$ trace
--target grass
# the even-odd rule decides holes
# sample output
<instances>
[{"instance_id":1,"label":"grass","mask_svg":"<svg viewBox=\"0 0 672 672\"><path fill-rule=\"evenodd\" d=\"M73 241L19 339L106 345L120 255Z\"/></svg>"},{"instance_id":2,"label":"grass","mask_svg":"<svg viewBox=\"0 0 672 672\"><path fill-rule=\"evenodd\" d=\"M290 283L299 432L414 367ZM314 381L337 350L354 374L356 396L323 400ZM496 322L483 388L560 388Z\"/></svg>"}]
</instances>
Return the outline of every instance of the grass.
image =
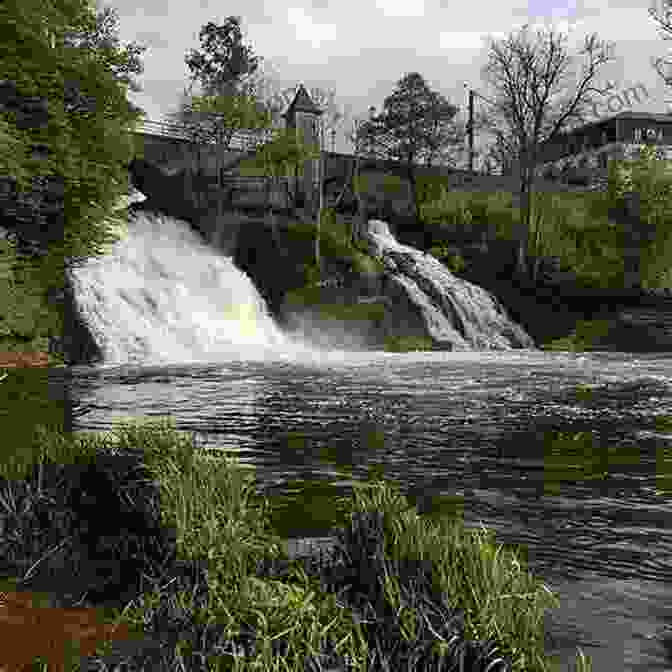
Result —
<instances>
[{"instance_id":1,"label":"grass","mask_svg":"<svg viewBox=\"0 0 672 672\"><path fill-rule=\"evenodd\" d=\"M41 428L34 436L43 457L1 464L0 517L5 533L0 540L0 561L15 563L17 586L36 567L48 565L56 547L100 549L102 536L93 540L85 522L95 520L99 535L118 534L105 548L129 585L144 575L138 586L105 612L110 620L150 634L173 633L161 664L153 670L297 670L438 669L541 671L557 669L544 655L543 613L558 601L548 588L528 574L514 553L494 543L491 532L465 530L458 516L422 519L392 484L374 479L356 486L346 525L335 532L339 543L327 561L288 559L285 542L264 522L269 502L252 495L254 478L230 457L211 459L163 420L146 424L124 423L110 435L79 434L76 438ZM97 501L104 502L104 486L115 473L118 515L110 516L110 501L101 504L107 511L73 505L81 488L94 487ZM157 537L151 552L148 540L113 526L133 513ZM80 484L68 471L92 461L96 466ZM173 530L172 545L146 522L153 516L161 521L161 530ZM122 457L135 459L143 470L121 470ZM205 571L178 574L178 560ZM591 670L579 649L577 671ZM103 670L106 649L99 650L95 663ZM102 530L104 520L114 521L111 529ZM20 512L10 503L24 501ZM137 660L126 669L142 669ZM118 583L114 595L126 593ZM134 549L136 561L128 564ZM75 659L69 669L79 669Z\"/></svg>"}]
</instances>

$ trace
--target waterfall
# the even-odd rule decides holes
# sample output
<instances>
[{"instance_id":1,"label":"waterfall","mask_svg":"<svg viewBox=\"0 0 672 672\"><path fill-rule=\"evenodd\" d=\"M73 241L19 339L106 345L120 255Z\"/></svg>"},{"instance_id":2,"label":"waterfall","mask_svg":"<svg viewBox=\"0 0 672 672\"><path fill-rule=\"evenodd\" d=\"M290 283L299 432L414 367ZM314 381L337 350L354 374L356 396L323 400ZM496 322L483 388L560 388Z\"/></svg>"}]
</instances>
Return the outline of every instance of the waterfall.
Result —
<instances>
[{"instance_id":1,"label":"waterfall","mask_svg":"<svg viewBox=\"0 0 672 672\"><path fill-rule=\"evenodd\" d=\"M232 259L210 248L186 222L167 216L137 210L128 214L128 223L116 228L123 232L122 238L107 250L105 255L89 259L85 265L72 271L72 280L79 309L90 331L103 353L105 364L146 363L207 362L241 356L261 357L265 351L299 345L283 334L274 322L251 279L235 266ZM137 194L119 205L123 208L131 202L145 199Z\"/></svg>"},{"instance_id":2,"label":"waterfall","mask_svg":"<svg viewBox=\"0 0 672 672\"><path fill-rule=\"evenodd\" d=\"M400 244L391 233L387 223L379 220L369 220L366 241L372 255L382 259L390 279L422 314L430 336L440 344L444 344L453 350L479 350L525 348L536 349L532 338L517 324L511 320L502 304L489 292L452 274L442 263L432 256L410 246Z\"/></svg>"},{"instance_id":3,"label":"waterfall","mask_svg":"<svg viewBox=\"0 0 672 672\"><path fill-rule=\"evenodd\" d=\"M103 365L214 362L236 359L289 359L307 362L354 357L349 348L331 352L307 342L303 337L282 333L250 278L234 265L234 261L204 242L188 223L170 216L139 210L127 212L128 204L146 199L136 190L119 202L117 216L112 227L120 234L120 240L109 247L104 255L90 258L84 265L71 271L71 279L79 311L103 355ZM371 220L367 237L373 255L381 257L388 271L389 284L407 297L406 307L419 313L433 339L451 350L475 350L535 348L532 340L520 326L511 321L500 303L488 292L451 274L439 261L414 248L397 243L385 222ZM395 305L393 319L404 321L403 305Z\"/></svg>"}]
</instances>

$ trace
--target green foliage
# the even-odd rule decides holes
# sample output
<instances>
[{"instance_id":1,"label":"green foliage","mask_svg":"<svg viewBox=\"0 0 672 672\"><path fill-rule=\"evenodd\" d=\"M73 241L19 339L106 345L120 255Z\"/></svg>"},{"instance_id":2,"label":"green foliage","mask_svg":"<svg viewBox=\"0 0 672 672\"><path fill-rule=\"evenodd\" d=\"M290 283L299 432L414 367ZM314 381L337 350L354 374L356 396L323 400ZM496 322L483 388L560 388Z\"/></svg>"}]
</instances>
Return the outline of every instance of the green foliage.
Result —
<instances>
[{"instance_id":1,"label":"green foliage","mask_svg":"<svg viewBox=\"0 0 672 672\"><path fill-rule=\"evenodd\" d=\"M672 256L672 176L666 161L656 159L656 147L646 146L642 150L638 159L634 161L615 161L610 164L607 193L592 203L592 212L600 216L615 210L623 214L626 208L626 197L632 193L639 203L639 219L641 227L652 233L648 243L640 244L640 278L642 286L650 288L672 286L672 274L670 270ZM630 245L628 231L619 226L623 245Z\"/></svg>"},{"instance_id":2,"label":"green foliage","mask_svg":"<svg viewBox=\"0 0 672 672\"><path fill-rule=\"evenodd\" d=\"M335 210L332 208L323 208L321 212L321 218L320 222L322 231L335 231L337 227L337 219Z\"/></svg>"},{"instance_id":3,"label":"green foliage","mask_svg":"<svg viewBox=\"0 0 672 672\"><path fill-rule=\"evenodd\" d=\"M535 192L532 201L531 228L528 239L528 254L538 257L550 256L559 258L562 268L572 269L578 281L593 286L623 286L623 241L618 227L606 217L606 211L597 212L592 202L600 195ZM472 241L497 238L514 241L516 228L520 226L521 211L513 206L511 194L501 192L494 194L471 192L448 191L444 185L435 182L427 184L425 193L432 197L421 206L422 219L429 229L437 232L435 237L456 244ZM441 196L434 199L437 191Z\"/></svg>"},{"instance_id":4,"label":"green foliage","mask_svg":"<svg viewBox=\"0 0 672 672\"><path fill-rule=\"evenodd\" d=\"M32 174L30 168L31 161L29 148L31 144L27 133L18 129L0 115L0 175L10 175L15 179L20 189L25 191L30 188L30 178Z\"/></svg>"},{"instance_id":5,"label":"green foliage","mask_svg":"<svg viewBox=\"0 0 672 672\"><path fill-rule=\"evenodd\" d=\"M433 350L433 342L431 338L415 337L408 336L406 337L390 337L386 340L385 347L385 351L392 352L425 351L429 351Z\"/></svg>"},{"instance_id":6,"label":"green foliage","mask_svg":"<svg viewBox=\"0 0 672 672\"><path fill-rule=\"evenodd\" d=\"M264 111L259 109L258 103L253 97L241 94L233 96L214 95L198 96L191 96L191 100L183 106L184 111L195 116L199 120L191 125L195 127L199 143L214 141L227 146L237 130L242 129L262 129L267 127L270 122L270 116Z\"/></svg>"},{"instance_id":7,"label":"green foliage","mask_svg":"<svg viewBox=\"0 0 672 672\"><path fill-rule=\"evenodd\" d=\"M400 193L404 187L404 183L402 179L395 175L389 174L385 174L383 178L383 182L382 187L385 192L389 194L393 194Z\"/></svg>"},{"instance_id":8,"label":"green foliage","mask_svg":"<svg viewBox=\"0 0 672 672\"><path fill-rule=\"evenodd\" d=\"M398 81L392 94L385 98L383 105L384 109L383 113L375 117L364 127L371 139L384 143L380 147L384 155L390 158L398 158L404 161L413 162L422 155L435 155L455 142L454 118L458 108L452 105L439 93L432 91L420 74L413 71Z\"/></svg>"},{"instance_id":9,"label":"green foliage","mask_svg":"<svg viewBox=\"0 0 672 672\"><path fill-rule=\"evenodd\" d=\"M48 175L63 176L65 183L64 205L66 227L62 243L53 243L42 263L43 276L48 286L62 287L65 268L81 265L92 256L104 254L108 245L119 239L109 231L115 219L110 213L119 196L127 192L128 178L127 166L133 155L133 143L129 130L142 114L127 101L128 73L142 71L136 54L143 49L133 45L120 50L110 28L111 9L97 16L86 0L11 0L0 5L0 23L3 27L3 38L0 42L0 68L5 79L14 82L22 95L46 98L49 108L49 121L43 128L29 129L19 135L12 114L4 113L2 128L12 142L0 152L2 164L25 181ZM27 147L30 142L46 145L51 150L47 159L30 160L27 153L10 156L11 144L15 148Z\"/></svg>"},{"instance_id":10,"label":"green foliage","mask_svg":"<svg viewBox=\"0 0 672 672\"><path fill-rule=\"evenodd\" d=\"M593 286L623 286L623 269L622 244L615 225L605 217L590 216L590 200L592 195L541 193L537 192L533 194L528 245L528 255L539 258L551 256L559 258L561 267L572 269L579 282Z\"/></svg>"},{"instance_id":11,"label":"green foliage","mask_svg":"<svg viewBox=\"0 0 672 672\"><path fill-rule=\"evenodd\" d=\"M607 336L611 327L609 320L579 320L575 328L571 334L565 337L556 339L544 345L542 349L552 351L581 352L594 349L601 339Z\"/></svg>"},{"instance_id":12,"label":"green foliage","mask_svg":"<svg viewBox=\"0 0 672 672\"><path fill-rule=\"evenodd\" d=\"M46 350L48 345L48 336L61 333L62 321L58 313L44 301L40 285L30 274L31 269L28 265L18 263L13 246L7 241L0 241L0 349L11 352L22 351Z\"/></svg>"},{"instance_id":13,"label":"green foliage","mask_svg":"<svg viewBox=\"0 0 672 672\"><path fill-rule=\"evenodd\" d=\"M242 78L254 74L258 67L259 58L254 56L252 48L242 44L242 34L240 26L241 17L229 16L220 27L210 21L202 27L199 33L202 51L191 50L185 60L194 80L198 79L205 90L209 93L239 93Z\"/></svg>"},{"instance_id":14,"label":"green foliage","mask_svg":"<svg viewBox=\"0 0 672 672\"><path fill-rule=\"evenodd\" d=\"M283 129L275 132L273 139L259 148L254 157L247 159L241 163L241 174L261 174L273 177L277 177L290 174L290 170L296 170L298 175L302 175L304 161L320 158L320 150L306 143L291 129Z\"/></svg>"},{"instance_id":15,"label":"green foliage","mask_svg":"<svg viewBox=\"0 0 672 672\"><path fill-rule=\"evenodd\" d=\"M431 254L447 266L450 271L454 273L460 273L466 268L467 264L463 257L458 253L451 251L445 242L430 248L429 253Z\"/></svg>"},{"instance_id":16,"label":"green foliage","mask_svg":"<svg viewBox=\"0 0 672 672\"><path fill-rule=\"evenodd\" d=\"M441 231L441 236L456 243L473 240L491 239L496 236L506 236L512 226L518 219L518 212L512 207L510 194L455 191L448 191L445 185L430 185L428 191L431 195L433 189L438 189L440 195L438 199L427 201L421 205L421 219L430 230Z\"/></svg>"},{"instance_id":17,"label":"green foliage","mask_svg":"<svg viewBox=\"0 0 672 672\"><path fill-rule=\"evenodd\" d=\"M447 180L443 177L436 175L423 175L417 179L417 186L418 202L422 204L441 200L443 193L448 190Z\"/></svg>"}]
</instances>

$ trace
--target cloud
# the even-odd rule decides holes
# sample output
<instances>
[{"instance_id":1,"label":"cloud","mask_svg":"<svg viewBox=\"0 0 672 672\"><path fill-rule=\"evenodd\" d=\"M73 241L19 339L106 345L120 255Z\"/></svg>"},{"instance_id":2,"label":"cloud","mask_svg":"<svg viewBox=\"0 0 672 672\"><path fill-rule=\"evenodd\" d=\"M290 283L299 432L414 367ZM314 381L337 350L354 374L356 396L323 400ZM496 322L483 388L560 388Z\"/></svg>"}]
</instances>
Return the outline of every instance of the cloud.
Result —
<instances>
[{"instance_id":1,"label":"cloud","mask_svg":"<svg viewBox=\"0 0 672 672\"><path fill-rule=\"evenodd\" d=\"M426 9L424 0L374 0L377 8L388 18L396 17L397 18L419 18L425 16Z\"/></svg>"},{"instance_id":2,"label":"cloud","mask_svg":"<svg viewBox=\"0 0 672 672\"><path fill-rule=\"evenodd\" d=\"M486 34L478 31L471 32L465 31L446 31L439 34L439 44L441 48L460 49L474 49L479 50L483 48Z\"/></svg>"},{"instance_id":3,"label":"cloud","mask_svg":"<svg viewBox=\"0 0 672 672\"><path fill-rule=\"evenodd\" d=\"M310 42L314 48L319 49L323 42L331 42L336 40L337 34L336 26L332 24L319 24L314 22L311 16L308 15L303 8L298 8L294 7L287 10L287 19L289 24L295 27L296 38L301 41Z\"/></svg>"}]
</instances>

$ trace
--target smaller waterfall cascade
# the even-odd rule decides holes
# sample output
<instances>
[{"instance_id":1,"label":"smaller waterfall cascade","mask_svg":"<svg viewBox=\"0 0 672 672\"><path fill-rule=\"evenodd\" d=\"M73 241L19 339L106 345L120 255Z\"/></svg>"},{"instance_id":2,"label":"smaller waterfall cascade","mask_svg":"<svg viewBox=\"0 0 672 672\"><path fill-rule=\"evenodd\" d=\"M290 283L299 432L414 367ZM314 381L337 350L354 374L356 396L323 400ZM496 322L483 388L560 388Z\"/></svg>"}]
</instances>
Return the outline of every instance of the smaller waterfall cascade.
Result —
<instances>
[{"instance_id":1,"label":"smaller waterfall cascade","mask_svg":"<svg viewBox=\"0 0 672 672\"><path fill-rule=\"evenodd\" d=\"M520 325L512 321L498 299L485 289L459 278L453 274L436 258L413 247L399 243L390 231L387 223L379 220L369 220L366 238L371 254L381 259L390 275L390 280L401 287L412 303L420 310L430 335L435 341L451 345L453 350L485 350L523 348L536 349L533 340Z\"/></svg>"}]
</instances>

